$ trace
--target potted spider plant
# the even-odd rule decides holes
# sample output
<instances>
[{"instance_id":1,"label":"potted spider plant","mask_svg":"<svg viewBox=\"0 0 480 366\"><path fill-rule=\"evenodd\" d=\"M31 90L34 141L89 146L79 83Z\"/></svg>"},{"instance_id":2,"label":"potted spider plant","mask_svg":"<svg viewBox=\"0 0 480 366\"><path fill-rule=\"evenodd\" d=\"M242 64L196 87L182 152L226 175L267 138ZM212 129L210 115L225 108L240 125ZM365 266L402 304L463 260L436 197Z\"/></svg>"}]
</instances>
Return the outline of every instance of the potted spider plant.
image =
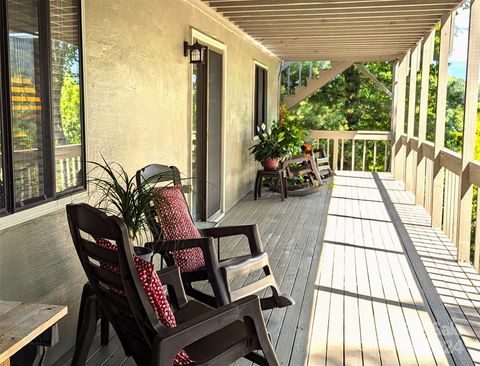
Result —
<instances>
[{"instance_id":1,"label":"potted spider plant","mask_svg":"<svg viewBox=\"0 0 480 366\"><path fill-rule=\"evenodd\" d=\"M143 213L150 208L153 185L145 183L139 186L135 183L135 176L130 177L123 167L119 163L108 162L102 157L103 163L93 162L89 162L95 166L91 171L93 177L89 181L95 189L95 196L96 202L95 206L108 214L117 216L123 220L127 228L130 242L134 249L135 253L143 259L150 261L154 253L151 250L140 245L142 239L142 235L147 231L147 219Z\"/></svg>"}]
</instances>

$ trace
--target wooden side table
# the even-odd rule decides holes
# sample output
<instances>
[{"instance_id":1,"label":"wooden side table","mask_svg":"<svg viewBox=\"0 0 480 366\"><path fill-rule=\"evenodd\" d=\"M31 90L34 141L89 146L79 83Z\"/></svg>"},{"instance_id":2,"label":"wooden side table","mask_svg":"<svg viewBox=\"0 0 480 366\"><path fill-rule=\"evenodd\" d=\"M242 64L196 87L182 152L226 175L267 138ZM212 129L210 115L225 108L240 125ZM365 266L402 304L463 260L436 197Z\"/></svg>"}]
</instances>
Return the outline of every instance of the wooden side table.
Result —
<instances>
[{"instance_id":1,"label":"wooden side table","mask_svg":"<svg viewBox=\"0 0 480 366\"><path fill-rule=\"evenodd\" d=\"M29 304L18 302L4 301L0 301L0 365L4 366L15 365L17 359L22 360L20 364L42 365L45 352L45 348L54 345L58 340L58 335L56 330L49 334L49 330L55 329L57 322L67 314L67 307L61 306L38 304ZM30 347L33 349L25 349L33 342L35 347Z\"/></svg>"},{"instance_id":2,"label":"wooden side table","mask_svg":"<svg viewBox=\"0 0 480 366\"><path fill-rule=\"evenodd\" d=\"M261 197L262 181L264 177L270 177L277 178L277 183L279 187L282 201L287 197L287 192L286 171L283 169L278 169L276 170L258 170L257 172L254 191L254 200L257 200L257 197Z\"/></svg>"}]
</instances>

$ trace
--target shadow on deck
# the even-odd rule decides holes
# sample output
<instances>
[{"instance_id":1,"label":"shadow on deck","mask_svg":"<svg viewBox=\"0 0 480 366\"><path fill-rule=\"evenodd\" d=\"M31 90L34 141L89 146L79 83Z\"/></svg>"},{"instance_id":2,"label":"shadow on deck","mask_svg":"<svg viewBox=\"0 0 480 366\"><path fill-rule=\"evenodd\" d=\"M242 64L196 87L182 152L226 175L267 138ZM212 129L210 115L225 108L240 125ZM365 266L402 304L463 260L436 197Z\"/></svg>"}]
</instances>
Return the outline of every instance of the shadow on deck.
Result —
<instances>
[{"instance_id":1,"label":"shadow on deck","mask_svg":"<svg viewBox=\"0 0 480 366\"><path fill-rule=\"evenodd\" d=\"M277 194L268 194L255 202L251 193L229 211L220 225L257 223L275 275L282 291L294 297L297 303L294 307L265 312L264 316L281 364L294 366L306 364L313 365L468 365L479 360L480 344L480 318L479 314L480 294L477 288L480 278L469 265L460 265L454 261L455 247L440 230L430 228L428 215L420 206L415 206L413 196L403 191L403 187L388 174L376 174L356 172L339 172L335 178L335 188L304 197L290 197L282 203ZM98 348L99 340L95 341L88 365L133 365L133 361L126 359L117 338L113 337L108 347ZM248 246L245 240L237 237L221 243L221 257L247 254ZM254 277L235 279L234 286L248 284ZM56 365L68 365L71 353L64 356ZM236 365L249 365L245 359Z\"/></svg>"},{"instance_id":2,"label":"shadow on deck","mask_svg":"<svg viewBox=\"0 0 480 366\"><path fill-rule=\"evenodd\" d=\"M258 201L253 201L253 193L248 195L227 213L220 225L258 223L265 250L269 253L270 263L278 283L284 293L290 294L296 299L296 305L290 308L264 312L265 319L268 323L268 328L277 347L277 353L283 364L300 365L306 357L310 319L312 305L314 282L318 266L328 204L329 189L306 197L290 197L282 203L278 194L265 192ZM99 348L99 338L94 341L87 366L133 365L133 360L126 360L118 339L114 337L108 346ZM221 242L221 256L226 257L244 254L248 254L248 242L240 237L235 237ZM231 286L235 287L253 281L253 277L237 278ZM54 365L69 365L73 350L66 355ZM242 361L237 364L250 364Z\"/></svg>"}]
</instances>

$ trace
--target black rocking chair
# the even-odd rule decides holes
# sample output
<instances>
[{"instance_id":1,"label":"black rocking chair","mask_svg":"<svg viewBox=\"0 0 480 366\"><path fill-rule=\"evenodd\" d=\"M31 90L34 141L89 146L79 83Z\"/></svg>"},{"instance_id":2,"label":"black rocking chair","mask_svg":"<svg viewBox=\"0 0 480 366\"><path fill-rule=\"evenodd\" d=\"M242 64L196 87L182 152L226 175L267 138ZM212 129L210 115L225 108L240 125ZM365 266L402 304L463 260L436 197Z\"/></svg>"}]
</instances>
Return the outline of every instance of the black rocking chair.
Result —
<instances>
[{"instance_id":1,"label":"black rocking chair","mask_svg":"<svg viewBox=\"0 0 480 366\"><path fill-rule=\"evenodd\" d=\"M109 216L86 204L67 205L67 214L74 245L89 281L88 288L91 293L86 294L84 310L79 321L81 325L77 335L77 343L72 366L84 365L96 329L97 315L100 309L113 326L127 356L131 356L138 366L172 366L174 358L180 350L184 349L195 365L226 365L244 357L260 365L279 365L266 330L258 297L250 296L215 309L194 300L187 300L177 267L170 267L158 273L163 285L167 285L169 298L176 318L177 328L167 328L160 323L145 293L135 266L132 248L129 244L126 226L119 218ZM112 251L95 243L89 237L101 237L116 243L118 251ZM108 271L100 263L118 267L119 273ZM262 350L263 356L256 352ZM119 295L120 291L127 296Z\"/></svg>"},{"instance_id":2,"label":"black rocking chair","mask_svg":"<svg viewBox=\"0 0 480 366\"><path fill-rule=\"evenodd\" d=\"M268 255L263 248L257 225L245 225L208 228L199 230L202 237L198 239L178 240L163 240L161 227L157 217L157 213L152 202L152 206L146 214L149 227L154 238L154 242L150 244L153 249L162 256L168 266L176 265L171 253L176 250L198 247L202 249L206 265L205 269L181 273L183 284L187 295L211 306L220 306L270 288L272 292L272 296L260 299L262 310L285 307L295 304L294 300L288 295L281 294L270 267ZM179 171L175 166L168 166L157 164L151 164L136 172L137 184L150 183L156 185L168 184L181 185L182 181ZM242 235L247 237L251 254L230 258L220 259L220 238ZM232 289L230 285L233 279L240 276L245 276L259 270L263 271L264 276L256 281L238 289ZM212 286L214 297L193 287L193 282L208 280ZM218 239L218 255L217 257L213 239ZM190 219L193 221L190 213Z\"/></svg>"}]
</instances>

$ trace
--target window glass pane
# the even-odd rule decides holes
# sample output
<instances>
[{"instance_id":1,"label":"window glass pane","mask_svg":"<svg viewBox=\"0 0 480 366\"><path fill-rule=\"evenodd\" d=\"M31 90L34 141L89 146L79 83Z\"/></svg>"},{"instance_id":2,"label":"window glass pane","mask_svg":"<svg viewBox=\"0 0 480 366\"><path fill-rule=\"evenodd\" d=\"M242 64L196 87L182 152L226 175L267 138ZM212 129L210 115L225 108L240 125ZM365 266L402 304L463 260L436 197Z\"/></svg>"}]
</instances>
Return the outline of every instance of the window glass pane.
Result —
<instances>
[{"instance_id":1,"label":"window glass pane","mask_svg":"<svg viewBox=\"0 0 480 366\"><path fill-rule=\"evenodd\" d=\"M267 123L266 118L266 108L267 98L266 94L267 84L267 70L255 64L255 70L254 101L254 135L258 135L257 128L263 123Z\"/></svg>"},{"instance_id":2,"label":"window glass pane","mask_svg":"<svg viewBox=\"0 0 480 366\"><path fill-rule=\"evenodd\" d=\"M198 167L197 156L198 152L197 147L197 130L198 106L199 100L198 96L199 82L199 70L200 66L198 64L194 64L192 70L192 137L192 177L198 177ZM195 220L199 217L198 212L199 208L197 204L197 199L192 199L192 206L191 210ZM192 186L193 192L197 192L198 186L197 179L192 179Z\"/></svg>"},{"instance_id":3,"label":"window glass pane","mask_svg":"<svg viewBox=\"0 0 480 366\"><path fill-rule=\"evenodd\" d=\"M4 167L4 163L3 161L5 156L4 151L3 141L4 137L3 128L3 121L2 119L4 114L3 105L3 96L1 92L2 82L1 84L2 76L3 71L1 61L0 63L0 213L5 207L5 184L4 173L5 175Z\"/></svg>"},{"instance_id":4,"label":"window glass pane","mask_svg":"<svg viewBox=\"0 0 480 366\"><path fill-rule=\"evenodd\" d=\"M55 151L56 185L56 191L60 192L83 185L82 157L81 99L80 82L79 17L78 0L50 0L51 48L52 92L52 110L54 129Z\"/></svg>"},{"instance_id":5,"label":"window glass pane","mask_svg":"<svg viewBox=\"0 0 480 366\"><path fill-rule=\"evenodd\" d=\"M44 184L46 179L44 165L43 135L44 123L48 125L48 121L42 121L42 102L39 29L38 18L38 2L34 0L8 0L9 37L9 54L11 85L11 108L14 160L15 197L18 207L39 198L45 198L45 188Z\"/></svg>"}]
</instances>

